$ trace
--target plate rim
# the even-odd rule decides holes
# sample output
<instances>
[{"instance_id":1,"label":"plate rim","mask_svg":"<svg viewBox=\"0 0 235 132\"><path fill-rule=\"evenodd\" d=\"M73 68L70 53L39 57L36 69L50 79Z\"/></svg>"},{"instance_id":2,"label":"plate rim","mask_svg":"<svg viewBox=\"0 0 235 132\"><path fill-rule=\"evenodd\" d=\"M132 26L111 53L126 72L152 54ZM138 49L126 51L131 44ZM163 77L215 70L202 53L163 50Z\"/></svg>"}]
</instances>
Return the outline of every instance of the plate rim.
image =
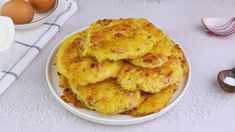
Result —
<instances>
[{"instance_id":1,"label":"plate rim","mask_svg":"<svg viewBox=\"0 0 235 132\"><path fill-rule=\"evenodd\" d=\"M178 44L179 46L182 50L185 56L189 69L189 70L184 88L181 93L177 96L175 100L174 100L161 110L160 112L140 117L136 117L132 119L124 120L119 120L111 119L113 120L105 119L89 115L82 112L78 111L70 106L69 104L63 101L60 97L55 91L51 83L49 76L50 71L51 63L53 63L53 59L56 52L63 41L63 40L72 35L76 33L81 32L87 29L90 26L84 26L86 27L79 28L77 29L73 32L67 35L61 39L58 43L51 51L48 57L46 65L46 80L51 93L57 101L61 105L67 110L79 117L89 121L101 124L108 125L129 125L136 124L151 120L163 115L169 111L174 107L176 106L176 105L182 98L188 89L191 79L191 67L190 62L186 53L182 47Z\"/></svg>"}]
</instances>

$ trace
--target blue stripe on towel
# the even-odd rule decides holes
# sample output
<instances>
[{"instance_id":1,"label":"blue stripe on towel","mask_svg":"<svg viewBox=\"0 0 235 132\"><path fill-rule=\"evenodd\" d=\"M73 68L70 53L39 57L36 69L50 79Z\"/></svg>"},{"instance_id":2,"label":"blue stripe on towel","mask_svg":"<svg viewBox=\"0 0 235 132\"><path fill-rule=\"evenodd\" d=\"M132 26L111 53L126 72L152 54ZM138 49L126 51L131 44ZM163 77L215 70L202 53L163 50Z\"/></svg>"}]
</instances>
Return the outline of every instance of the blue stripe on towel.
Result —
<instances>
[{"instance_id":1,"label":"blue stripe on towel","mask_svg":"<svg viewBox=\"0 0 235 132\"><path fill-rule=\"evenodd\" d=\"M19 58L9 70L8 72L11 72L12 69L15 68L15 67L22 59L31 49L30 47L23 55ZM59 15L58 15L53 23L56 23L57 21L60 17L71 9L72 4L71 1L67 9ZM42 35L41 35L37 41L34 42L32 46L35 46L33 45L37 44L38 41L40 41L43 36L51 29L52 25L49 27L48 28ZM6 77L7 73L3 73L5 74L0 78L0 82Z\"/></svg>"},{"instance_id":2,"label":"blue stripe on towel","mask_svg":"<svg viewBox=\"0 0 235 132\"><path fill-rule=\"evenodd\" d=\"M41 49L41 48L37 46L24 43L23 42L15 41L15 43L28 47L37 49L40 53Z\"/></svg>"},{"instance_id":3,"label":"blue stripe on towel","mask_svg":"<svg viewBox=\"0 0 235 132\"><path fill-rule=\"evenodd\" d=\"M15 73L8 71L1 71L6 74L12 75L16 78L19 76Z\"/></svg>"},{"instance_id":4,"label":"blue stripe on towel","mask_svg":"<svg viewBox=\"0 0 235 132\"><path fill-rule=\"evenodd\" d=\"M60 30L61 26L55 23L47 23L47 22L43 24L47 25L51 25L59 28Z\"/></svg>"}]
</instances>

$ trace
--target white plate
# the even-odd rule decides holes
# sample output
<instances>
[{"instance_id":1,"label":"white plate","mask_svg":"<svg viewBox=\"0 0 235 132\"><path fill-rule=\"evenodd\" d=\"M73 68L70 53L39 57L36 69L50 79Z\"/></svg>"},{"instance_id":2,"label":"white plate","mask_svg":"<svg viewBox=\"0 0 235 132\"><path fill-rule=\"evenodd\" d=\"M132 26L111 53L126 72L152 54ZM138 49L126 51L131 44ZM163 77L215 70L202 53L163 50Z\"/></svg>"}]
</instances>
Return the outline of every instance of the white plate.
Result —
<instances>
[{"instance_id":1,"label":"white plate","mask_svg":"<svg viewBox=\"0 0 235 132\"><path fill-rule=\"evenodd\" d=\"M63 41L65 39L62 39L62 40L54 49L51 53L48 59L46 69L46 76L48 85L50 90L57 101L64 107L71 112L80 117L90 121L102 124L111 125L126 125L135 124L150 120L160 116L167 112L177 104L184 94L188 86L190 79L190 70L189 72L189 73L184 79L175 93L170 102L171 103L168 103L166 107L161 110L160 112L141 117L134 117L126 115L121 115L117 114L113 115L104 115L100 114L97 112L89 110L74 107L72 104L69 104L63 101L60 97L63 93L63 89L58 86L58 82L59 80L54 63L55 57L56 51L57 53L58 48ZM80 29L73 33L69 35L69 36L77 32L79 32L83 31L87 29L87 27ZM189 62L187 57L186 55L187 62ZM189 68L190 69L190 65Z\"/></svg>"},{"instance_id":2,"label":"white plate","mask_svg":"<svg viewBox=\"0 0 235 132\"><path fill-rule=\"evenodd\" d=\"M54 16L54 15L58 9L60 3L59 1L61 0L55 0L55 4L53 8L54 9L52 9L49 11L45 13L38 13L35 11L34 17L32 21L30 23L24 24L15 24L15 29L27 29L39 26L43 24L43 23L47 21ZM11 0L9 0L0 0L0 9L1 11L1 7L7 2Z\"/></svg>"}]
</instances>

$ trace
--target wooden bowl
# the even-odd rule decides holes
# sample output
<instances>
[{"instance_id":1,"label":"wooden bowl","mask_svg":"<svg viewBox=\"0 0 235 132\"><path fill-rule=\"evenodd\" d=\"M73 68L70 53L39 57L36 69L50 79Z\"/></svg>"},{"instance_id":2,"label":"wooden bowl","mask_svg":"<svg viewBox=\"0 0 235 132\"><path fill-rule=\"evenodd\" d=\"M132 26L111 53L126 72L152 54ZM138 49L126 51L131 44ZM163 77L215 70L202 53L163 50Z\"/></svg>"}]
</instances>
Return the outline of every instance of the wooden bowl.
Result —
<instances>
[{"instance_id":1,"label":"wooden bowl","mask_svg":"<svg viewBox=\"0 0 235 132\"><path fill-rule=\"evenodd\" d=\"M235 79L235 68L228 70L224 70L220 72L219 73L217 77L218 84L219 84L221 88L223 88L226 92L235 93L235 86L231 85L228 84L224 82L224 79L227 77L231 77Z\"/></svg>"}]
</instances>

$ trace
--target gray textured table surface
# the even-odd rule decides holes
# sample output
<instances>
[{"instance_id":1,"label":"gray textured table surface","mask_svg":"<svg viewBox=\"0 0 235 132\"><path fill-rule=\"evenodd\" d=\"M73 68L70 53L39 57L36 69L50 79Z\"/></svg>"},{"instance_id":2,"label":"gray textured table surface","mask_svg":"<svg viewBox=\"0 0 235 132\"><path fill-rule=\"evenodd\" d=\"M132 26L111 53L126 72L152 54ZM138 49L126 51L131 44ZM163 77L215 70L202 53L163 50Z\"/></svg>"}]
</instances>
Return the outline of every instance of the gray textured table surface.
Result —
<instances>
[{"instance_id":1,"label":"gray textured table surface","mask_svg":"<svg viewBox=\"0 0 235 132\"><path fill-rule=\"evenodd\" d=\"M218 131L224 129L232 131L232 128L235 128L235 94L228 94L218 87L216 82L216 78L218 71L235 66L235 35L224 37L215 37L207 35L201 26L200 17L212 16L235 15L235 1L233 0L136 0L76 0L79 7L78 12L73 16L50 42L36 59L32 63L18 79L4 94L0 96L0 132L11 131L23 132L28 131L79 131L157 131L163 130L167 131L174 130L199 130L213 129ZM48 55L54 46L64 37L75 30L91 23L101 18L109 18L112 17L142 17L147 18L156 25L168 33L176 42L180 43L187 53L189 57L192 68L192 78L189 89L177 106L161 117L148 122L136 125L126 126L108 126L92 123L82 119L72 114L59 105L50 92L47 85L45 77L45 67Z\"/></svg>"}]
</instances>

